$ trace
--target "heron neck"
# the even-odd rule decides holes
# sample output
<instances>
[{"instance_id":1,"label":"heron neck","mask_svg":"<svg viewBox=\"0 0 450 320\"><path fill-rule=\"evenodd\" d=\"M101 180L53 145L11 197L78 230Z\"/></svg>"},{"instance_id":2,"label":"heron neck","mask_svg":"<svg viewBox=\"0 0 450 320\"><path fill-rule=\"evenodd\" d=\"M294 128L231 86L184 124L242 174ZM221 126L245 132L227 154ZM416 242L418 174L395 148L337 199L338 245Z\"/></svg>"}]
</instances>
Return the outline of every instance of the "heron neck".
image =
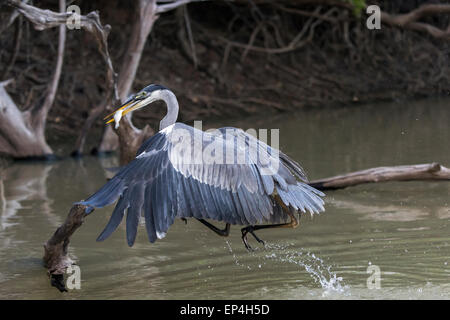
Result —
<instances>
[{"instance_id":1,"label":"heron neck","mask_svg":"<svg viewBox=\"0 0 450 320\"><path fill-rule=\"evenodd\" d=\"M175 123L177 120L179 109L179 107L177 99L174 93L168 90L163 90L161 93L161 100L165 102L167 109L167 113L165 117L160 121L160 128L158 129L162 130L171 125Z\"/></svg>"}]
</instances>

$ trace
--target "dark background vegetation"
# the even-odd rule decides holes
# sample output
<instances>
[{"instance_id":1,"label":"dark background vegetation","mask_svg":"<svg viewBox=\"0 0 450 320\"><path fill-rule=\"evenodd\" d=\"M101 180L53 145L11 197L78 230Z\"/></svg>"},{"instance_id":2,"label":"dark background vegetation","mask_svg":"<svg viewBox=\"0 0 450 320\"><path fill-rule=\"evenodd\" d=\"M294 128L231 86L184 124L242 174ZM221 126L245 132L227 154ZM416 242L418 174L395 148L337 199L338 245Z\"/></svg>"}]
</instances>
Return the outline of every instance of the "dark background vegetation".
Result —
<instances>
[{"instance_id":1,"label":"dark background vegetation","mask_svg":"<svg viewBox=\"0 0 450 320\"><path fill-rule=\"evenodd\" d=\"M151 83L160 83L172 89L180 100L180 122L196 119L228 119L245 115L289 112L302 108L319 108L325 105L341 106L351 104L358 106L366 102L385 100L404 100L450 94L449 39L436 38L427 33L383 24L381 30L367 30L365 11L349 10L342 6L329 5L326 1L314 3L310 1L208 1L193 4L160 15L147 41L133 87L136 91ZM105 64L90 34L82 30L68 30L63 69L58 91L47 122L47 138L50 142L75 139L90 110L105 97ZM7 29L0 29L0 81L13 78L14 82L8 86L8 92L22 111L40 103L45 97L45 88L51 79L57 52L58 27L38 32L23 16ZM80 6L82 15L97 9L102 23L112 26L108 41L110 54L117 69L126 50L134 16L133 1L81 0L66 3ZM370 1L391 14L406 13L429 1ZM146 122L155 128L165 109L160 105L154 112L140 111L135 114L134 121L140 128ZM423 17L423 22L445 29L449 24L449 14ZM58 11L57 1L32 1L33 6ZM301 45L295 48L288 48L289 43L305 27ZM4 22L13 9L3 4L0 17ZM16 57L11 62L19 29L21 27L21 40ZM265 50L247 50L236 43L269 49ZM104 126L100 117L96 122L96 132L100 132ZM272 48L286 48L273 53ZM187 28L186 16L191 24Z\"/></svg>"}]
</instances>

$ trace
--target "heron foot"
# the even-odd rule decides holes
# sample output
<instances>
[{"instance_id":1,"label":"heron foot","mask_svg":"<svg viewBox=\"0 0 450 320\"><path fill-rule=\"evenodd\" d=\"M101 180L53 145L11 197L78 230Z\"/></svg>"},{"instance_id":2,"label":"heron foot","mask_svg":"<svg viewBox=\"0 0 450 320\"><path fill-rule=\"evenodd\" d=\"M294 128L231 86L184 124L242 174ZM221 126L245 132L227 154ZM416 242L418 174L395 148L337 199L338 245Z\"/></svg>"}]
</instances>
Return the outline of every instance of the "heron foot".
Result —
<instances>
[{"instance_id":1,"label":"heron foot","mask_svg":"<svg viewBox=\"0 0 450 320\"><path fill-rule=\"evenodd\" d=\"M241 229L242 235L242 240L247 250L252 251L253 251L253 248L249 245L247 237L248 233L250 233L255 239L257 241L263 245L264 246L265 246L265 242L257 236L254 232L254 226L248 226L246 227Z\"/></svg>"}]
</instances>

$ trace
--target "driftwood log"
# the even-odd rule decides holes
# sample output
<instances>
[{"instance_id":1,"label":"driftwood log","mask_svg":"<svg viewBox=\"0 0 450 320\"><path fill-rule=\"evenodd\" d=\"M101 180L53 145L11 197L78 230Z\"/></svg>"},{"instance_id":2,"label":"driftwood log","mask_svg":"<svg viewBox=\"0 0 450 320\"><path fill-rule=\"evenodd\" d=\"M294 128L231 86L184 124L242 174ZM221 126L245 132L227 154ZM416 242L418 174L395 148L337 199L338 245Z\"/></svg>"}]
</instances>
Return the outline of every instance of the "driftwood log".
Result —
<instances>
[{"instance_id":1,"label":"driftwood log","mask_svg":"<svg viewBox=\"0 0 450 320\"><path fill-rule=\"evenodd\" d=\"M432 180L450 180L450 169L443 166L438 163L410 165L387 167L378 167L322 179L312 181L308 184L320 190L329 190L340 189L366 183L371 183L393 181Z\"/></svg>"},{"instance_id":2,"label":"driftwood log","mask_svg":"<svg viewBox=\"0 0 450 320\"><path fill-rule=\"evenodd\" d=\"M386 167L379 167L323 179L310 182L309 184L314 187L321 190L328 190L339 189L365 183L396 181L429 180L450 180L450 169L443 166L437 163L431 163L425 164ZM82 205L74 205L71 209L65 221L56 231L44 246L45 253L43 258L45 266L48 270L52 285L58 288L61 292L66 291L64 280L64 275L66 268L75 263L68 255L68 246L72 235L82 224L86 215L86 211L87 207ZM119 136L127 132L128 128L124 128L124 130L118 132Z\"/></svg>"},{"instance_id":3,"label":"driftwood log","mask_svg":"<svg viewBox=\"0 0 450 320\"><path fill-rule=\"evenodd\" d=\"M64 280L64 274L68 266L73 265L74 261L68 256L68 246L72 235L82 224L86 215L85 211L87 207L82 205L74 205L71 209L64 223L57 229L53 235L44 246L45 253L43 258L44 264L48 271L52 286L57 287L61 292L66 291Z\"/></svg>"}]
</instances>

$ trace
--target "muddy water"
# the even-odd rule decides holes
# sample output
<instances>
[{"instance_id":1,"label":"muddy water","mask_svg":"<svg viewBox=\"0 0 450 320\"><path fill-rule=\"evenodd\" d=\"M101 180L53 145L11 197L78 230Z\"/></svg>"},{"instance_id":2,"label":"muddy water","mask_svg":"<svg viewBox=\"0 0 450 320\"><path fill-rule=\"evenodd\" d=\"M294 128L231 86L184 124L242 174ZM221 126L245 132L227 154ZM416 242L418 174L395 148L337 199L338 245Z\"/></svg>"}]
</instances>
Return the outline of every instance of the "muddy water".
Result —
<instances>
[{"instance_id":1,"label":"muddy water","mask_svg":"<svg viewBox=\"0 0 450 320\"><path fill-rule=\"evenodd\" d=\"M94 240L108 221L112 207L96 210L74 236L71 245L71 255L77 259L81 272L81 289L62 295L50 286L41 262L43 244L65 218L72 202L85 198L103 184L108 174L105 168L116 166L116 159L87 157L80 160L69 159L49 164L18 163L1 170L0 186L0 298L89 299L99 298L148 299L318 299L322 298L341 299L373 298L394 299L412 299L450 298L450 182L403 182L366 185L326 193L326 213L311 218L307 215L302 217L300 227L294 230L262 230L258 235L268 243L264 249L250 239L256 251L248 253L240 240L239 228L234 227L229 238L220 238L196 221L177 221L170 229L165 239L154 244L148 244L143 225L140 229L134 248L126 246L124 224L106 241L98 243ZM450 167L450 99L372 105L301 113L275 118L246 119L241 122L224 122L217 125L265 128L280 128L280 147L303 165L311 179L377 166L423 163L436 161ZM381 271L380 282L375 282L376 270Z\"/></svg>"}]
</instances>

